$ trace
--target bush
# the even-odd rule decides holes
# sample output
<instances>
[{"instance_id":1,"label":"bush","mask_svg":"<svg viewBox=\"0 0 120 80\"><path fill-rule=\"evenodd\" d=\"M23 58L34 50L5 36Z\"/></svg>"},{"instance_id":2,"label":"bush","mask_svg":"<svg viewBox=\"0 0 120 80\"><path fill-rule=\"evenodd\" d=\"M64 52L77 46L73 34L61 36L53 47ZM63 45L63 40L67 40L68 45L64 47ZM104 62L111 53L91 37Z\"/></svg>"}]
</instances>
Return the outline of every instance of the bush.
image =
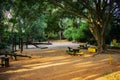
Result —
<instances>
[{"instance_id":1,"label":"bush","mask_svg":"<svg viewBox=\"0 0 120 80\"><path fill-rule=\"evenodd\" d=\"M64 33L64 37L68 39L69 40L79 41L82 42L80 41L84 42L88 41L92 36L91 32L90 32L88 27L86 26L80 26L79 28L75 28L71 27L65 30Z\"/></svg>"},{"instance_id":2,"label":"bush","mask_svg":"<svg viewBox=\"0 0 120 80\"><path fill-rule=\"evenodd\" d=\"M57 39L58 38L58 34L56 33L49 33L47 38L50 39Z\"/></svg>"},{"instance_id":3,"label":"bush","mask_svg":"<svg viewBox=\"0 0 120 80\"><path fill-rule=\"evenodd\" d=\"M73 28L69 28L65 30L63 34L65 35L63 36L69 40L72 40L72 32Z\"/></svg>"}]
</instances>

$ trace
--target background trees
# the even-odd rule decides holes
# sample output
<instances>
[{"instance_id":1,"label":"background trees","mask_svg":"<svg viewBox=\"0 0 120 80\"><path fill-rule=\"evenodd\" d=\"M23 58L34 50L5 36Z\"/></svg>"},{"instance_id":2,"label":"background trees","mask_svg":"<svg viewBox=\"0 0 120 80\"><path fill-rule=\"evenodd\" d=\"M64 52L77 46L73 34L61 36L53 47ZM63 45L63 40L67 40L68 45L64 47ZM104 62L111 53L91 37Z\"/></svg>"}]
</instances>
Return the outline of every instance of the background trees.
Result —
<instances>
[{"instance_id":1,"label":"background trees","mask_svg":"<svg viewBox=\"0 0 120 80\"><path fill-rule=\"evenodd\" d=\"M69 39L77 40L83 40L85 41L91 37L92 37L89 31L90 30L96 41L100 52L104 51L105 47L105 39L109 31L107 31L113 28L110 28L111 23L112 24L116 24L116 22L116 20L118 24L117 24L119 26L119 18L120 5L119 7L120 1L118 0L59 0L61 1L55 0L30 0L32 1L24 0L13 0L7 1L9 0L4 1L2 0L0 4L1 8L0 6L0 30L1 35L0 36L1 37L0 40L1 42L4 33L6 33L3 31L10 31L10 33L17 33L21 37L28 38L24 40L26 41L30 41L27 39L32 39L41 41L41 40L51 36L58 37L58 35L60 40L63 36L63 32L64 32L64 36ZM8 19L2 16L7 13L6 12L9 12L12 18ZM114 23L110 21L115 20ZM108 36L111 40L112 38L111 36L111 38ZM116 26L117 25L112 25L112 26ZM72 33L71 35L68 33ZM113 18L114 16L114 20Z\"/></svg>"},{"instance_id":2,"label":"background trees","mask_svg":"<svg viewBox=\"0 0 120 80\"><path fill-rule=\"evenodd\" d=\"M86 21L89 23L89 28L91 31L91 32L93 35L97 43L98 47L98 51L103 52L105 48L105 40L104 40L106 35L106 31L109 26L112 19L113 14L118 7L116 1L114 0L68 0L70 1L66 0L59 0L61 1L55 0L51 0L51 4L52 3L57 6L72 14L84 19Z\"/></svg>"},{"instance_id":3,"label":"background trees","mask_svg":"<svg viewBox=\"0 0 120 80\"><path fill-rule=\"evenodd\" d=\"M8 40L6 40L8 37L8 30L7 32L8 26L8 21L10 17L10 16L7 11L9 11L11 6L11 2L9 0L9 2L6 0L1 0L0 5L0 48L6 48L4 47L8 44L4 43Z\"/></svg>"},{"instance_id":4,"label":"background trees","mask_svg":"<svg viewBox=\"0 0 120 80\"><path fill-rule=\"evenodd\" d=\"M88 42L92 36L91 35L90 31L89 30L88 23L84 21L79 19L80 18L70 19L67 18L65 22L64 20L64 26L66 26L66 28L64 32L65 39L66 38L70 40L78 41L83 42Z\"/></svg>"}]
</instances>

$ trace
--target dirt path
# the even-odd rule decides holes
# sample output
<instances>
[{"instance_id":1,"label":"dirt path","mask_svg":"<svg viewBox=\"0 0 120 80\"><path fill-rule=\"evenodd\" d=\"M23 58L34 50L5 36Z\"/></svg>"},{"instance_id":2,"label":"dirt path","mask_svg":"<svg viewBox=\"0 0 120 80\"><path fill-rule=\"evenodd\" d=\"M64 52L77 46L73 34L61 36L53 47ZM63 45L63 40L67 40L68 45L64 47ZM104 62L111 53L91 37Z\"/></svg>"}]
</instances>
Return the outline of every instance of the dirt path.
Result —
<instances>
[{"instance_id":1,"label":"dirt path","mask_svg":"<svg viewBox=\"0 0 120 80\"><path fill-rule=\"evenodd\" d=\"M61 45L54 46L54 47L52 46L47 49L28 49L24 50L23 54L28 54L34 57L30 58L32 59L24 58L18 58L18 61L15 61L11 60L10 63L10 67L8 68L0 68L0 80L96 80L100 78L105 75L116 72L119 72L120 70L120 54L113 54L113 63L111 66L109 63L109 59L108 54L103 54L92 57L92 53L87 53L86 49L82 51L86 52L86 54L83 56L73 56L66 54L66 47L69 45L62 45L66 43L62 42ZM77 47L79 45L70 43L68 44L73 47ZM58 43L53 43L56 44L60 44ZM102 78L101 80L103 80Z\"/></svg>"}]
</instances>

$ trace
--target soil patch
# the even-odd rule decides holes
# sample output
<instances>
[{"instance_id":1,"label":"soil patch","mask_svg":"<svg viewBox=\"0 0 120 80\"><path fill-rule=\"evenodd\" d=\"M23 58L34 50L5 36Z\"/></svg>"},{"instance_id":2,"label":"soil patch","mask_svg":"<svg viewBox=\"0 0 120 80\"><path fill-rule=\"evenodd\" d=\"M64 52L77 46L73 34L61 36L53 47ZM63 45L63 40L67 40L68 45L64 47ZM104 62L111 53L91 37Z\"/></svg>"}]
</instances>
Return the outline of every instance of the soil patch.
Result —
<instances>
[{"instance_id":1,"label":"soil patch","mask_svg":"<svg viewBox=\"0 0 120 80\"><path fill-rule=\"evenodd\" d=\"M59 41L55 42L52 42L52 45L45 45L49 48L45 49L38 49L40 48L32 49L25 49L22 54L26 54L32 56L32 58L25 58L18 57L18 61L10 60L10 67L6 68L0 68L0 80L109 80L109 78L104 78L106 75L118 72L118 75L120 72L120 54L116 53L117 54L112 54L113 61L112 64L109 64L109 54L104 54L96 55L95 57L91 56L94 54L92 53L88 53L88 51L83 49L84 50L79 50L85 52L85 55L81 56L72 56L67 54L66 52L67 46L76 47L80 46L78 45L80 44L63 41L61 42ZM120 77L119 75L117 76ZM42 46L41 44L40 46Z\"/></svg>"}]
</instances>

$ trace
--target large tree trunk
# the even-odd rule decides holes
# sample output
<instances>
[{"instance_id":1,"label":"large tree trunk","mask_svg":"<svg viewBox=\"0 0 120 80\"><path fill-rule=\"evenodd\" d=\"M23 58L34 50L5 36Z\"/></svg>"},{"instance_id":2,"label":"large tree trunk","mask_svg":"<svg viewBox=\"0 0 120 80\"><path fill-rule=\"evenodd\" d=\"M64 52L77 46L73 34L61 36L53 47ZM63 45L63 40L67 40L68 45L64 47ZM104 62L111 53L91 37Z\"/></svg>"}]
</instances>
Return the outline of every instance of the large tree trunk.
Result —
<instances>
[{"instance_id":1,"label":"large tree trunk","mask_svg":"<svg viewBox=\"0 0 120 80\"><path fill-rule=\"evenodd\" d=\"M102 53L106 50L105 43L105 34L105 30L104 30L102 30L106 28L102 28L98 25L92 24L94 25L90 25L92 26L91 32L93 35L97 43L97 53ZM102 31L103 31L104 31L103 33Z\"/></svg>"},{"instance_id":2,"label":"large tree trunk","mask_svg":"<svg viewBox=\"0 0 120 80\"><path fill-rule=\"evenodd\" d=\"M104 36L103 36L99 37L99 39L97 41L97 43L98 53L103 53L105 50L105 43Z\"/></svg>"}]
</instances>

